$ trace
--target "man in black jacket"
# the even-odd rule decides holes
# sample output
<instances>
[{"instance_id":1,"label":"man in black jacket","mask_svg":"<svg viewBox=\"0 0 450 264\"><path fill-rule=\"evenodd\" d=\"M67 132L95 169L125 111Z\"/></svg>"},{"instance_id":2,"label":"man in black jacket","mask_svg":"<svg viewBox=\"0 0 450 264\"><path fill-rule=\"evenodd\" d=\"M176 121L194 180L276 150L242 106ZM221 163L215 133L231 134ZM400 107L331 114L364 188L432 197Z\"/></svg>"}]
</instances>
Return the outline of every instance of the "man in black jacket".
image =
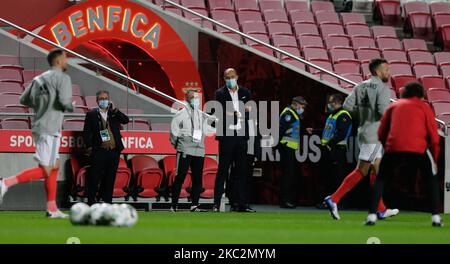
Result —
<instances>
[{"instance_id":1,"label":"man in black jacket","mask_svg":"<svg viewBox=\"0 0 450 264\"><path fill-rule=\"evenodd\" d=\"M244 212L250 212L253 210L247 206L247 189L246 184L247 166L246 162L247 156L247 141L249 137L248 130L248 123L250 108L243 105L252 100L250 91L243 87L239 87L237 83L238 75L234 69L227 69L224 73L225 86L219 89L216 93L216 101L221 105L223 113L222 116L218 116L222 129L217 131L216 139L219 141L219 160L218 171L215 182L214 199L214 211L219 211L222 196L224 192L224 184L229 174L231 165L234 163L236 172L232 174L233 202L236 203L237 211Z\"/></svg>"},{"instance_id":2,"label":"man in black jacket","mask_svg":"<svg viewBox=\"0 0 450 264\"><path fill-rule=\"evenodd\" d=\"M92 110L86 114L84 129L84 140L86 148L91 152L90 161L90 167L87 179L88 204L91 205L95 203L100 184L100 196L103 202L111 203L113 193L115 178L119 163L120 153L124 148L120 131L121 124L128 124L129 118L118 109L113 107L113 105L109 99L109 93L106 91L100 91L96 93L97 101L99 107Z\"/></svg>"}]
</instances>

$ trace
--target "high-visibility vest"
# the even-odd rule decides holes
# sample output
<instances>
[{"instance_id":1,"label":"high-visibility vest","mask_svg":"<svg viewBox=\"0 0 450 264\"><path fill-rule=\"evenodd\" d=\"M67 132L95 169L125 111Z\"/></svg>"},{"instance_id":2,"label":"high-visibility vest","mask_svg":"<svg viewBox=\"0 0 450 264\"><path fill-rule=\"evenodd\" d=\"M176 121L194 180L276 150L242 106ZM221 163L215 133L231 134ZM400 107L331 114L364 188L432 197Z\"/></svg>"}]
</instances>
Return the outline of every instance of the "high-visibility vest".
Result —
<instances>
[{"instance_id":1,"label":"high-visibility vest","mask_svg":"<svg viewBox=\"0 0 450 264\"><path fill-rule=\"evenodd\" d=\"M295 118L295 122L291 124L291 128L287 129L285 133L280 141L281 144L286 144L287 147L294 149L299 149L300 145L300 119L298 115L294 110L289 107L286 107L282 112L280 116L282 117L285 112L290 111L294 117Z\"/></svg>"},{"instance_id":2,"label":"high-visibility vest","mask_svg":"<svg viewBox=\"0 0 450 264\"><path fill-rule=\"evenodd\" d=\"M321 142L322 145L326 145L335 135L337 127L337 121L340 116L344 114L348 115L348 116L351 120L351 116L347 110L342 109L338 112L334 114L330 114L330 115L326 121L326 123L325 127L323 131ZM352 128L352 124L348 128L347 133L345 139L337 143L338 145L342 145L346 146L348 137L351 135Z\"/></svg>"}]
</instances>

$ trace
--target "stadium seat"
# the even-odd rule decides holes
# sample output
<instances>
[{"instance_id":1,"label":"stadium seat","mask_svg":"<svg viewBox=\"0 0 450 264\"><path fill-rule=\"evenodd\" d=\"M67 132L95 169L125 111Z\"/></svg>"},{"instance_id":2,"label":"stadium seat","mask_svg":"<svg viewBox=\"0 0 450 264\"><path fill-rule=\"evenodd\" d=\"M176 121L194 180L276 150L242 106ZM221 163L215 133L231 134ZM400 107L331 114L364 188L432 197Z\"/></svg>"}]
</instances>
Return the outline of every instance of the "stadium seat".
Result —
<instances>
[{"instance_id":1,"label":"stadium seat","mask_svg":"<svg viewBox=\"0 0 450 264\"><path fill-rule=\"evenodd\" d=\"M72 96L72 101L75 102L75 105L82 106L86 106L86 104L83 97L81 96Z\"/></svg>"},{"instance_id":2,"label":"stadium seat","mask_svg":"<svg viewBox=\"0 0 450 264\"><path fill-rule=\"evenodd\" d=\"M148 156L144 156L138 155L139 156L134 156L131 160L133 174L136 180L136 194L140 197L156 197L160 196L163 192L162 186L164 181L164 176L163 172L159 167L158 162L152 157Z\"/></svg>"},{"instance_id":3,"label":"stadium seat","mask_svg":"<svg viewBox=\"0 0 450 264\"><path fill-rule=\"evenodd\" d=\"M341 24L341 21L337 13L333 11L320 11L316 13L315 14L316 23L319 25L323 23L336 24Z\"/></svg>"},{"instance_id":4,"label":"stadium seat","mask_svg":"<svg viewBox=\"0 0 450 264\"><path fill-rule=\"evenodd\" d=\"M0 108L0 112L13 113L28 113L29 111L28 107L22 105L18 105L10 104L12 105L7 105L3 107Z\"/></svg>"},{"instance_id":5,"label":"stadium seat","mask_svg":"<svg viewBox=\"0 0 450 264\"><path fill-rule=\"evenodd\" d=\"M86 105L86 106L91 109L94 108L98 107L97 100L96 101L96 96L86 96L84 97Z\"/></svg>"},{"instance_id":6,"label":"stadium seat","mask_svg":"<svg viewBox=\"0 0 450 264\"><path fill-rule=\"evenodd\" d=\"M285 11L281 4L281 1L277 0L259 0L260 9L263 11L266 10L278 10Z\"/></svg>"},{"instance_id":7,"label":"stadium seat","mask_svg":"<svg viewBox=\"0 0 450 264\"><path fill-rule=\"evenodd\" d=\"M446 101L450 102L450 92L448 89L436 88L431 88L426 91L427 100L431 103L439 101Z\"/></svg>"},{"instance_id":8,"label":"stadium seat","mask_svg":"<svg viewBox=\"0 0 450 264\"><path fill-rule=\"evenodd\" d=\"M314 24L304 23L300 23L293 25L295 32L296 36L298 37L302 35L320 35L318 27Z\"/></svg>"},{"instance_id":9,"label":"stadium seat","mask_svg":"<svg viewBox=\"0 0 450 264\"><path fill-rule=\"evenodd\" d=\"M36 76L40 75L46 71L42 70L23 70L22 74L23 76L24 83L31 82L35 76Z\"/></svg>"},{"instance_id":10,"label":"stadium seat","mask_svg":"<svg viewBox=\"0 0 450 264\"><path fill-rule=\"evenodd\" d=\"M403 50L391 49L384 49L382 52L383 58L387 60L389 62L397 61L402 62L409 62L406 54Z\"/></svg>"},{"instance_id":11,"label":"stadium seat","mask_svg":"<svg viewBox=\"0 0 450 264\"><path fill-rule=\"evenodd\" d=\"M181 4L185 7L190 8L188 9L199 8L206 9L205 1L203 0L181 0ZM237 0L235 0L236 3Z\"/></svg>"},{"instance_id":12,"label":"stadium seat","mask_svg":"<svg viewBox=\"0 0 450 264\"><path fill-rule=\"evenodd\" d=\"M260 11L246 10L241 10L237 12L238 19L241 25L246 22L262 22L264 21L262 15Z\"/></svg>"},{"instance_id":13,"label":"stadium seat","mask_svg":"<svg viewBox=\"0 0 450 264\"><path fill-rule=\"evenodd\" d=\"M83 131L84 127L84 119L65 119L63 123L63 130L76 131Z\"/></svg>"},{"instance_id":14,"label":"stadium seat","mask_svg":"<svg viewBox=\"0 0 450 264\"><path fill-rule=\"evenodd\" d=\"M420 77L431 75L431 76L435 76L439 75L438 69L437 68L434 64L428 63L417 63L417 64L413 66L413 69L415 74L417 78L422 78Z\"/></svg>"},{"instance_id":15,"label":"stadium seat","mask_svg":"<svg viewBox=\"0 0 450 264\"><path fill-rule=\"evenodd\" d=\"M444 79L441 77L443 76L424 76L420 78L420 82L421 82L425 89L438 88L446 89L446 85Z\"/></svg>"},{"instance_id":16,"label":"stadium seat","mask_svg":"<svg viewBox=\"0 0 450 264\"><path fill-rule=\"evenodd\" d=\"M322 24L319 26L321 33L322 37L326 38L325 37L331 34L334 34L345 35L344 28L339 24Z\"/></svg>"},{"instance_id":17,"label":"stadium seat","mask_svg":"<svg viewBox=\"0 0 450 264\"><path fill-rule=\"evenodd\" d=\"M0 93L15 93L19 94L23 93L24 89L21 83L16 81L0 81Z\"/></svg>"},{"instance_id":18,"label":"stadium seat","mask_svg":"<svg viewBox=\"0 0 450 264\"><path fill-rule=\"evenodd\" d=\"M352 48L338 47L330 49L330 56L331 60L335 63L340 60L351 59L356 59L355 56L354 52Z\"/></svg>"},{"instance_id":19,"label":"stadium seat","mask_svg":"<svg viewBox=\"0 0 450 264\"><path fill-rule=\"evenodd\" d=\"M381 56L381 55L378 49L374 48L360 48L355 51L357 57L360 61L367 62L375 58L380 58Z\"/></svg>"},{"instance_id":20,"label":"stadium seat","mask_svg":"<svg viewBox=\"0 0 450 264\"><path fill-rule=\"evenodd\" d=\"M376 8L375 6L376 13L380 18L382 25L391 26L397 26L401 25L402 21L401 14L401 6L400 1L390 0L383 0L381 1L376 1Z\"/></svg>"},{"instance_id":21,"label":"stadium seat","mask_svg":"<svg viewBox=\"0 0 450 264\"><path fill-rule=\"evenodd\" d=\"M301 57L300 51L297 46L284 45L282 45L278 47L278 48L295 56L300 57ZM288 59L289 57L285 55L279 54L277 52L277 57L282 59L283 60Z\"/></svg>"},{"instance_id":22,"label":"stadium seat","mask_svg":"<svg viewBox=\"0 0 450 264\"><path fill-rule=\"evenodd\" d=\"M445 63L450 63L450 52L435 52L434 55L435 60L436 64L436 65L440 66Z\"/></svg>"},{"instance_id":23,"label":"stadium seat","mask_svg":"<svg viewBox=\"0 0 450 264\"><path fill-rule=\"evenodd\" d=\"M448 113L443 113L438 115L437 118L440 119L440 120L445 122L448 128L450 128L450 112Z\"/></svg>"},{"instance_id":24,"label":"stadium seat","mask_svg":"<svg viewBox=\"0 0 450 264\"><path fill-rule=\"evenodd\" d=\"M74 198L79 197L87 197L86 188L86 177L88 172L89 166L87 165L89 162L87 157L83 156L71 155L70 158L71 170L73 179L72 182L73 182L72 187L71 193Z\"/></svg>"},{"instance_id":25,"label":"stadium seat","mask_svg":"<svg viewBox=\"0 0 450 264\"><path fill-rule=\"evenodd\" d=\"M113 197L116 198L129 196L130 191L129 187L131 178L131 171L127 166L126 161L122 158L120 158L119 163L118 169L117 169L115 182L114 184Z\"/></svg>"},{"instance_id":26,"label":"stadium seat","mask_svg":"<svg viewBox=\"0 0 450 264\"><path fill-rule=\"evenodd\" d=\"M19 82L24 83L23 77L22 74L23 69L21 66L15 65L0 65L0 80L6 80L15 81Z\"/></svg>"},{"instance_id":27,"label":"stadium seat","mask_svg":"<svg viewBox=\"0 0 450 264\"><path fill-rule=\"evenodd\" d=\"M249 33L248 35L261 41L265 43L270 44L270 40L268 35L264 33ZM246 39L245 41L247 45L251 46L258 45L259 45L258 43L251 40Z\"/></svg>"},{"instance_id":28,"label":"stadium seat","mask_svg":"<svg viewBox=\"0 0 450 264\"><path fill-rule=\"evenodd\" d=\"M272 36L273 45L277 47L284 46L289 46L298 47L297 42L295 37L291 35L276 35Z\"/></svg>"},{"instance_id":29,"label":"stadium seat","mask_svg":"<svg viewBox=\"0 0 450 264\"><path fill-rule=\"evenodd\" d=\"M375 39L380 37L397 38L397 35L394 27L390 26L371 26L372 34Z\"/></svg>"},{"instance_id":30,"label":"stadium seat","mask_svg":"<svg viewBox=\"0 0 450 264\"><path fill-rule=\"evenodd\" d=\"M234 4L235 8L236 11L245 10L253 10L258 11L260 10L258 4L259 3L255 0L234 0Z\"/></svg>"},{"instance_id":31,"label":"stadium seat","mask_svg":"<svg viewBox=\"0 0 450 264\"><path fill-rule=\"evenodd\" d=\"M433 29L431 16L429 13L421 12L411 12L413 13L409 13L409 22L410 24L405 23L405 27L408 28L410 27L410 31L409 29L404 30L408 33L411 33L413 38L421 38L425 39L430 40L433 38Z\"/></svg>"},{"instance_id":32,"label":"stadium seat","mask_svg":"<svg viewBox=\"0 0 450 264\"><path fill-rule=\"evenodd\" d=\"M370 78L371 76L371 74L369 68L369 61L361 61L361 67L362 75L365 80Z\"/></svg>"},{"instance_id":33,"label":"stadium seat","mask_svg":"<svg viewBox=\"0 0 450 264\"><path fill-rule=\"evenodd\" d=\"M127 115L132 114L144 114L144 110L142 109L135 109L128 108L124 109L120 109L120 111L127 114Z\"/></svg>"},{"instance_id":34,"label":"stadium seat","mask_svg":"<svg viewBox=\"0 0 450 264\"><path fill-rule=\"evenodd\" d=\"M306 47L325 47L323 43L322 37L321 37L317 35L311 35L306 34L298 36L298 38L299 44L301 49L304 49Z\"/></svg>"},{"instance_id":35,"label":"stadium seat","mask_svg":"<svg viewBox=\"0 0 450 264\"><path fill-rule=\"evenodd\" d=\"M385 49L395 49L402 50L403 48L399 39L395 38L387 37L380 37L376 39L376 40L378 47L381 51Z\"/></svg>"},{"instance_id":36,"label":"stadium seat","mask_svg":"<svg viewBox=\"0 0 450 264\"><path fill-rule=\"evenodd\" d=\"M233 9L232 1L230 0L208 0L210 10L221 9Z\"/></svg>"},{"instance_id":37,"label":"stadium seat","mask_svg":"<svg viewBox=\"0 0 450 264\"><path fill-rule=\"evenodd\" d=\"M288 0L285 0L284 3L286 11L290 12L291 11L310 11L309 6L307 1Z\"/></svg>"},{"instance_id":38,"label":"stadium seat","mask_svg":"<svg viewBox=\"0 0 450 264\"><path fill-rule=\"evenodd\" d=\"M412 13L421 12L425 13L429 13L430 11L427 3L422 1L411 1L404 3L403 7L406 18L407 17Z\"/></svg>"},{"instance_id":39,"label":"stadium seat","mask_svg":"<svg viewBox=\"0 0 450 264\"><path fill-rule=\"evenodd\" d=\"M196 23L208 28L213 29L212 23L208 21L202 21L202 18L200 18L197 16L188 12L184 12L184 17ZM191 8L191 10L199 14L209 17L208 11L206 9L200 8Z\"/></svg>"},{"instance_id":40,"label":"stadium seat","mask_svg":"<svg viewBox=\"0 0 450 264\"><path fill-rule=\"evenodd\" d=\"M328 35L328 36L324 38L327 49L330 49L334 47L351 47L350 38L346 35L339 35L335 34L337 35Z\"/></svg>"},{"instance_id":41,"label":"stadium seat","mask_svg":"<svg viewBox=\"0 0 450 264\"><path fill-rule=\"evenodd\" d=\"M354 74L359 75L361 74L360 67L360 62L357 60L340 60L333 64L335 74L336 73L340 75L349 74Z\"/></svg>"},{"instance_id":42,"label":"stadium seat","mask_svg":"<svg viewBox=\"0 0 450 264\"><path fill-rule=\"evenodd\" d=\"M315 24L315 19L313 13L308 11L303 11L296 10L289 12L289 14L290 20L292 25L294 25L298 23L308 23Z\"/></svg>"},{"instance_id":43,"label":"stadium seat","mask_svg":"<svg viewBox=\"0 0 450 264\"><path fill-rule=\"evenodd\" d=\"M162 159L164 175L168 185L169 189L170 189L173 184L174 181L176 176L176 156L166 156L166 157ZM190 188L191 184L191 174L190 169L187 174L186 178L182 186L179 198L187 198L190 194L186 191Z\"/></svg>"},{"instance_id":44,"label":"stadium seat","mask_svg":"<svg viewBox=\"0 0 450 264\"><path fill-rule=\"evenodd\" d=\"M1 129L18 130L26 130L30 129L30 123L28 119L22 118L5 118L0 121L0 123Z\"/></svg>"},{"instance_id":45,"label":"stadium seat","mask_svg":"<svg viewBox=\"0 0 450 264\"><path fill-rule=\"evenodd\" d=\"M282 60L283 62L291 65L301 70L306 71L306 65L303 63L294 59L290 58L283 58Z\"/></svg>"},{"instance_id":46,"label":"stadium seat","mask_svg":"<svg viewBox=\"0 0 450 264\"><path fill-rule=\"evenodd\" d=\"M263 11L264 18L267 23L272 22L284 22L289 23L289 21L286 12L283 10L263 10L262 13Z\"/></svg>"},{"instance_id":47,"label":"stadium seat","mask_svg":"<svg viewBox=\"0 0 450 264\"><path fill-rule=\"evenodd\" d=\"M332 71L333 71L333 68L331 62L327 59L310 59L312 60L308 60L315 65L327 70ZM309 66L307 68L310 73L316 75L320 75L321 73L322 72L318 70L313 67Z\"/></svg>"},{"instance_id":48,"label":"stadium seat","mask_svg":"<svg viewBox=\"0 0 450 264\"><path fill-rule=\"evenodd\" d=\"M364 15L359 13L340 13L343 25L345 26L349 24L366 24L366 21Z\"/></svg>"},{"instance_id":49,"label":"stadium seat","mask_svg":"<svg viewBox=\"0 0 450 264\"><path fill-rule=\"evenodd\" d=\"M76 84L72 84L72 94L77 96L81 96L82 95L81 93L80 86Z\"/></svg>"},{"instance_id":50,"label":"stadium seat","mask_svg":"<svg viewBox=\"0 0 450 264\"><path fill-rule=\"evenodd\" d=\"M398 94L400 93L400 89L410 82L414 82L417 81L416 77L412 75L406 75L398 74L396 75L392 75L391 78L393 87Z\"/></svg>"},{"instance_id":51,"label":"stadium seat","mask_svg":"<svg viewBox=\"0 0 450 264\"><path fill-rule=\"evenodd\" d=\"M362 82L363 82L363 77L360 75L362 74L343 74L342 77L343 77L358 84ZM342 80L339 81L341 87L342 87L350 91L353 89L354 85Z\"/></svg>"},{"instance_id":52,"label":"stadium seat","mask_svg":"<svg viewBox=\"0 0 450 264\"><path fill-rule=\"evenodd\" d=\"M364 24L347 24L346 27L347 34L351 37L352 36L361 36L372 37L372 34L368 26Z\"/></svg>"},{"instance_id":53,"label":"stadium seat","mask_svg":"<svg viewBox=\"0 0 450 264\"><path fill-rule=\"evenodd\" d=\"M221 33L221 34L239 43L242 43L242 41L241 37L237 34L230 31L224 31L222 32Z\"/></svg>"},{"instance_id":54,"label":"stadium seat","mask_svg":"<svg viewBox=\"0 0 450 264\"><path fill-rule=\"evenodd\" d=\"M403 39L402 43L405 51L416 50L428 51L427 45L425 41L422 39Z\"/></svg>"},{"instance_id":55,"label":"stadium seat","mask_svg":"<svg viewBox=\"0 0 450 264\"><path fill-rule=\"evenodd\" d=\"M434 110L436 116L437 115L438 116L444 113L450 113L450 102L446 101L435 101L431 103Z\"/></svg>"},{"instance_id":56,"label":"stadium seat","mask_svg":"<svg viewBox=\"0 0 450 264\"><path fill-rule=\"evenodd\" d=\"M20 95L14 94L8 94L0 93L0 107L5 107L6 105L17 104L15 105L20 105L20 99L19 101Z\"/></svg>"},{"instance_id":57,"label":"stadium seat","mask_svg":"<svg viewBox=\"0 0 450 264\"><path fill-rule=\"evenodd\" d=\"M0 65L20 65L19 57L10 55L0 54Z\"/></svg>"},{"instance_id":58,"label":"stadium seat","mask_svg":"<svg viewBox=\"0 0 450 264\"><path fill-rule=\"evenodd\" d=\"M251 33L255 33L268 35L268 33L264 22L256 21L248 21L241 24L242 30L242 32L247 34Z\"/></svg>"},{"instance_id":59,"label":"stadium seat","mask_svg":"<svg viewBox=\"0 0 450 264\"><path fill-rule=\"evenodd\" d=\"M183 16L183 11L180 9L174 6L172 6L166 5L164 8L164 10L175 14L181 16Z\"/></svg>"},{"instance_id":60,"label":"stadium seat","mask_svg":"<svg viewBox=\"0 0 450 264\"><path fill-rule=\"evenodd\" d=\"M83 114L87 113L90 109L89 108L85 106L75 105L74 107L74 111L72 112L76 113Z\"/></svg>"},{"instance_id":61,"label":"stadium seat","mask_svg":"<svg viewBox=\"0 0 450 264\"><path fill-rule=\"evenodd\" d=\"M450 64L448 63L446 64L441 64L440 67L440 71L441 75L445 78L450 78Z\"/></svg>"},{"instance_id":62,"label":"stadium seat","mask_svg":"<svg viewBox=\"0 0 450 264\"><path fill-rule=\"evenodd\" d=\"M441 46L442 46L443 51L450 51L450 24L446 24L441 26L441 30L439 31L440 33L440 37L442 42Z\"/></svg>"},{"instance_id":63,"label":"stadium seat","mask_svg":"<svg viewBox=\"0 0 450 264\"><path fill-rule=\"evenodd\" d=\"M311 10L314 13L316 13L320 11L330 11L335 12L334 4L332 2L322 1L312 1L310 2Z\"/></svg>"},{"instance_id":64,"label":"stadium seat","mask_svg":"<svg viewBox=\"0 0 450 264\"><path fill-rule=\"evenodd\" d=\"M412 72L412 70L410 64L407 62L390 62L389 64L389 68L391 76L400 75L413 75Z\"/></svg>"},{"instance_id":65,"label":"stadium seat","mask_svg":"<svg viewBox=\"0 0 450 264\"><path fill-rule=\"evenodd\" d=\"M211 18L218 21L236 21L235 11L224 9L217 9L211 11Z\"/></svg>"},{"instance_id":66,"label":"stadium seat","mask_svg":"<svg viewBox=\"0 0 450 264\"><path fill-rule=\"evenodd\" d=\"M375 43L375 41L372 37L358 36L352 36L351 39L353 48L356 50L360 48L376 48L377 50L377 47Z\"/></svg>"},{"instance_id":67,"label":"stadium seat","mask_svg":"<svg viewBox=\"0 0 450 264\"><path fill-rule=\"evenodd\" d=\"M214 191L215 179L217 172L218 168L218 164L217 161L209 157L205 157L202 178L202 182L203 190L201 194L201 198L209 199L214 197Z\"/></svg>"},{"instance_id":68,"label":"stadium seat","mask_svg":"<svg viewBox=\"0 0 450 264\"><path fill-rule=\"evenodd\" d=\"M411 66L412 65L416 64L420 62L425 62L433 64L435 63L434 57L431 52L427 51L417 50L410 50L408 53L409 61L411 62Z\"/></svg>"},{"instance_id":69,"label":"stadium seat","mask_svg":"<svg viewBox=\"0 0 450 264\"><path fill-rule=\"evenodd\" d=\"M329 60L328 54L326 49L321 47L307 47L303 48L303 54L306 60L320 59L321 60Z\"/></svg>"},{"instance_id":70,"label":"stadium seat","mask_svg":"<svg viewBox=\"0 0 450 264\"><path fill-rule=\"evenodd\" d=\"M432 2L428 4L432 15L436 14L437 13L450 13L450 3L446 2Z\"/></svg>"},{"instance_id":71,"label":"stadium seat","mask_svg":"<svg viewBox=\"0 0 450 264\"><path fill-rule=\"evenodd\" d=\"M237 21L233 20L219 20L217 21L228 26L238 31L240 31L239 25ZM220 33L229 33L236 34L227 29L227 28L216 25L216 31Z\"/></svg>"},{"instance_id":72,"label":"stadium seat","mask_svg":"<svg viewBox=\"0 0 450 264\"><path fill-rule=\"evenodd\" d=\"M270 36L282 34L287 35L293 35L293 33L292 28L290 24L285 22L268 22L267 25L268 31Z\"/></svg>"}]
</instances>

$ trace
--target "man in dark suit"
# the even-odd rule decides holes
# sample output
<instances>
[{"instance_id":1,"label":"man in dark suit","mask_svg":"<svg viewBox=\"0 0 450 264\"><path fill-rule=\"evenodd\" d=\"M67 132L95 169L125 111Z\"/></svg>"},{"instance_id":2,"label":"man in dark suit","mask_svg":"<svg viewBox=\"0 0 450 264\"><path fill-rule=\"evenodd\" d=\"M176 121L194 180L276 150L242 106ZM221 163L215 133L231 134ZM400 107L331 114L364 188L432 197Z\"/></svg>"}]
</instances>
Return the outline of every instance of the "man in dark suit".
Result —
<instances>
[{"instance_id":1,"label":"man in dark suit","mask_svg":"<svg viewBox=\"0 0 450 264\"><path fill-rule=\"evenodd\" d=\"M83 137L85 145L90 154L90 167L87 179L88 204L91 205L97 202L96 196L100 186L100 196L103 202L111 203L113 193L115 178L119 163L120 153L124 148L120 131L121 124L127 124L129 120L128 116L119 111L119 109L115 108L109 99L109 93L106 91L100 91L96 93L97 101L99 107L92 110L86 114Z\"/></svg>"},{"instance_id":2,"label":"man in dark suit","mask_svg":"<svg viewBox=\"0 0 450 264\"><path fill-rule=\"evenodd\" d=\"M224 192L224 184L229 174L231 165L235 164L236 173L231 173L232 189L232 200L237 211L244 212L250 212L254 211L247 205L247 188L246 184L247 166L246 162L247 156L247 141L249 137L248 121L249 117L250 108L243 105L251 100L251 93L245 87L239 87L237 83L238 77L237 72L233 69L227 69L224 73L225 86L219 89L216 93L216 101L222 106L222 115L217 117L221 125L222 129L217 131L216 139L219 141L219 160L218 171L215 182L214 199L214 206L213 211L217 212L220 211L221 198Z\"/></svg>"}]
</instances>

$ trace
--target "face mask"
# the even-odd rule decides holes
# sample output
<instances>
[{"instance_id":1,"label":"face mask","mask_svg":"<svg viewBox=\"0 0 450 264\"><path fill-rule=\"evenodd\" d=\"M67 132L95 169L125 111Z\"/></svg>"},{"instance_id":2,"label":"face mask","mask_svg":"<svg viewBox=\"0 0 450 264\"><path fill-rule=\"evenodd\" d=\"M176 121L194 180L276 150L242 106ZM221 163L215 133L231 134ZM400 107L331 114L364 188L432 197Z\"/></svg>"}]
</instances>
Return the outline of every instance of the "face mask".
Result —
<instances>
[{"instance_id":1,"label":"face mask","mask_svg":"<svg viewBox=\"0 0 450 264\"><path fill-rule=\"evenodd\" d=\"M235 79L228 79L226 80L225 80L227 88L231 89L232 88L236 87L237 85L237 80Z\"/></svg>"},{"instance_id":2,"label":"face mask","mask_svg":"<svg viewBox=\"0 0 450 264\"><path fill-rule=\"evenodd\" d=\"M302 108L300 108L296 110L297 114L300 115L304 112L304 109Z\"/></svg>"},{"instance_id":3,"label":"face mask","mask_svg":"<svg viewBox=\"0 0 450 264\"><path fill-rule=\"evenodd\" d=\"M199 98L193 98L190 103L193 108L195 109L199 108L200 104L200 102Z\"/></svg>"},{"instance_id":4,"label":"face mask","mask_svg":"<svg viewBox=\"0 0 450 264\"><path fill-rule=\"evenodd\" d=\"M330 105L332 104L327 104L328 113L329 112L333 112L334 110L334 108Z\"/></svg>"},{"instance_id":5,"label":"face mask","mask_svg":"<svg viewBox=\"0 0 450 264\"><path fill-rule=\"evenodd\" d=\"M101 109L105 109L108 108L109 104L109 100L100 100L99 102L99 106Z\"/></svg>"}]
</instances>

